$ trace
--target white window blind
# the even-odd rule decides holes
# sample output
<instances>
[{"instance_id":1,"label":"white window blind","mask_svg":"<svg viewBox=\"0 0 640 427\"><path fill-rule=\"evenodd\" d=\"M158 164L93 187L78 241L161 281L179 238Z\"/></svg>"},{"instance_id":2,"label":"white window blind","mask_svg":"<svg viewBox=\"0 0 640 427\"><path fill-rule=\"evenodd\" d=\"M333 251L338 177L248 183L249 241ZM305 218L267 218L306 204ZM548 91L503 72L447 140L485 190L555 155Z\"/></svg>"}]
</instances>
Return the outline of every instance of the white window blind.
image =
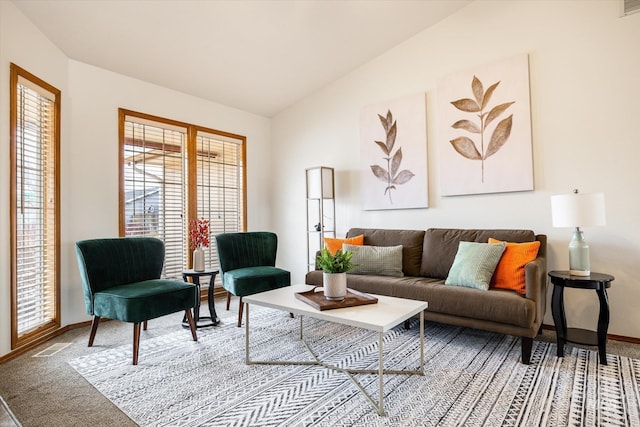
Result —
<instances>
[{"instance_id":1,"label":"white window blind","mask_svg":"<svg viewBox=\"0 0 640 427\"><path fill-rule=\"evenodd\" d=\"M165 242L166 255L164 277L181 279L181 270L191 267L191 251L189 247L188 230L189 219L205 218L210 221L210 246L205 251L205 263L208 268L219 268L215 244L215 234L245 230L245 137L120 109L122 131L122 196L121 229L125 236L156 236Z\"/></svg>"},{"instance_id":2,"label":"white window blind","mask_svg":"<svg viewBox=\"0 0 640 427\"><path fill-rule=\"evenodd\" d=\"M12 306L12 347L14 348L32 340L43 334L59 327L59 252L58 159L59 91L12 64L12 144L11 192L12 218L12 287L13 291Z\"/></svg>"},{"instance_id":3,"label":"white window blind","mask_svg":"<svg viewBox=\"0 0 640 427\"><path fill-rule=\"evenodd\" d=\"M160 124L151 124L127 116L124 125L124 206L125 236L152 236L163 240L165 244L165 260L163 277L181 279L181 273L186 263L186 251L184 243L185 229L185 160L186 130Z\"/></svg>"},{"instance_id":4,"label":"white window blind","mask_svg":"<svg viewBox=\"0 0 640 427\"><path fill-rule=\"evenodd\" d=\"M244 143L242 139L226 137L199 131L196 136L197 154L197 217L204 217L210 220L211 245L208 250L207 258L211 260L211 267L219 269L218 258L214 239L217 234L228 232L237 232L244 231L244 162L243 155Z\"/></svg>"}]
</instances>

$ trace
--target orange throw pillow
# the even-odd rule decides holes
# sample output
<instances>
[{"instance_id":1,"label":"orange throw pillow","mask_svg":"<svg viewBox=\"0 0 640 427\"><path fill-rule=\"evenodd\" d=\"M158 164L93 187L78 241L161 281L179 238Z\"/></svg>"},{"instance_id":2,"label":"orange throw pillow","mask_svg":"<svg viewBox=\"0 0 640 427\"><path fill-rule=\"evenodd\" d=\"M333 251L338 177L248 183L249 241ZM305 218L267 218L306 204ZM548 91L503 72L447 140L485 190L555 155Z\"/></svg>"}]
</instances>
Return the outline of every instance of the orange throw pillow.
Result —
<instances>
[{"instance_id":1,"label":"orange throw pillow","mask_svg":"<svg viewBox=\"0 0 640 427\"><path fill-rule=\"evenodd\" d=\"M519 243L506 242L506 248L495 270L490 283L490 288L497 288L513 290L523 295L526 295L525 274L525 265L530 262L536 259L540 245L539 241ZM503 243L500 240L489 238L488 243L493 244Z\"/></svg>"},{"instance_id":2,"label":"orange throw pillow","mask_svg":"<svg viewBox=\"0 0 640 427\"><path fill-rule=\"evenodd\" d=\"M359 235L351 238L333 238L325 237L324 240L325 246L329 252L333 255L338 249L342 249L343 242L344 243L357 246L362 246L364 241L364 235Z\"/></svg>"}]
</instances>

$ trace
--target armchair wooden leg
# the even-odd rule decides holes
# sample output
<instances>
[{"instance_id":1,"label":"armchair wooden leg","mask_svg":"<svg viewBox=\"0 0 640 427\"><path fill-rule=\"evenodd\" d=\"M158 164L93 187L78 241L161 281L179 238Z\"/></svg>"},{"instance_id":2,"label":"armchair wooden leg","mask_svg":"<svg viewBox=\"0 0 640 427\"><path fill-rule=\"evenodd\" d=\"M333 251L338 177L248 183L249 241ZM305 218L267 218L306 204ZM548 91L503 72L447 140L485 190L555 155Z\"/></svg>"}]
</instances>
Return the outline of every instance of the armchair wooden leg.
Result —
<instances>
[{"instance_id":1,"label":"armchair wooden leg","mask_svg":"<svg viewBox=\"0 0 640 427\"><path fill-rule=\"evenodd\" d=\"M197 341L196 326L190 309L188 309L184 311L189 324L192 335L194 341Z\"/></svg>"},{"instance_id":2,"label":"armchair wooden leg","mask_svg":"<svg viewBox=\"0 0 640 427\"><path fill-rule=\"evenodd\" d=\"M226 308L226 309L228 312L230 307L231 293L227 291Z\"/></svg>"},{"instance_id":3,"label":"armchair wooden leg","mask_svg":"<svg viewBox=\"0 0 640 427\"><path fill-rule=\"evenodd\" d=\"M93 344L96 332L100 321L100 317L95 315L92 321L91 329L88 343L88 347L94 346L93 345Z\"/></svg>"},{"instance_id":4,"label":"armchair wooden leg","mask_svg":"<svg viewBox=\"0 0 640 427\"><path fill-rule=\"evenodd\" d=\"M147 321L144 321L143 324L143 330L146 331L147 329Z\"/></svg>"},{"instance_id":5,"label":"armchair wooden leg","mask_svg":"<svg viewBox=\"0 0 640 427\"><path fill-rule=\"evenodd\" d=\"M140 340L140 330L141 324L139 321L138 323L134 323L133 328L133 365L137 365L138 363L139 342Z\"/></svg>"},{"instance_id":6,"label":"armchair wooden leg","mask_svg":"<svg viewBox=\"0 0 640 427\"><path fill-rule=\"evenodd\" d=\"M241 327L243 311L244 305L243 304L242 297L240 297L239 306L239 311L237 327Z\"/></svg>"}]
</instances>

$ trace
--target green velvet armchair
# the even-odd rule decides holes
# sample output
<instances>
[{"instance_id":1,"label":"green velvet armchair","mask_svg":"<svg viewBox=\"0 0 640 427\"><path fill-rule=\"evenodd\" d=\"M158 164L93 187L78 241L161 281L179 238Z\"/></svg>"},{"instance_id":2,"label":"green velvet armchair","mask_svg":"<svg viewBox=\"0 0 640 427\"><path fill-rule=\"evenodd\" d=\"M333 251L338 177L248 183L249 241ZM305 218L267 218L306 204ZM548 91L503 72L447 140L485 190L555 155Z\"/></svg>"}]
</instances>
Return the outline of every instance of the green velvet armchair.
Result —
<instances>
[{"instance_id":1,"label":"green velvet armchair","mask_svg":"<svg viewBox=\"0 0 640 427\"><path fill-rule=\"evenodd\" d=\"M216 241L222 284L227 292L227 298L226 309L229 310L231 294L240 297L239 305L238 328L242 322L243 306L242 297L290 285L290 272L279 268L275 267L277 247L277 235L270 232L244 232L242 233L225 233L216 236Z\"/></svg>"},{"instance_id":2,"label":"green velvet armchair","mask_svg":"<svg viewBox=\"0 0 640 427\"><path fill-rule=\"evenodd\" d=\"M93 317L88 346L92 346L101 317L133 323L133 365L137 365L141 322L146 330L148 320L184 310L189 323L193 340L197 341L196 329L191 310L196 304L197 293L195 285L181 281L160 279L165 257L164 243L160 239L145 237L113 238L85 240L76 242L76 252L82 283L87 313Z\"/></svg>"}]
</instances>

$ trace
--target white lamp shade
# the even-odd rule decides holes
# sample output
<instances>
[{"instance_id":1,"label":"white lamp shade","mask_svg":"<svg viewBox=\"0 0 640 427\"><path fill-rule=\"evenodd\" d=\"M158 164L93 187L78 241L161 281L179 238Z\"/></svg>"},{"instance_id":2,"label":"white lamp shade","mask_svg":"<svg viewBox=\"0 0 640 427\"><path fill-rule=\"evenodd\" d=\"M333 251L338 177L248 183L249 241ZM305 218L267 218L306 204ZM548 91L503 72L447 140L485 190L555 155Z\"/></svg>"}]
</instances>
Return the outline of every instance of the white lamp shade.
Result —
<instances>
[{"instance_id":1,"label":"white lamp shade","mask_svg":"<svg viewBox=\"0 0 640 427\"><path fill-rule=\"evenodd\" d=\"M329 198L333 198L334 187L333 176L333 168L330 168L321 166L319 167L308 168L306 171L307 175L307 197L312 199Z\"/></svg>"},{"instance_id":2,"label":"white lamp shade","mask_svg":"<svg viewBox=\"0 0 640 427\"><path fill-rule=\"evenodd\" d=\"M555 195L551 196L552 220L553 227L578 227L601 226L606 224L605 218L604 193L578 193L572 194Z\"/></svg>"}]
</instances>

